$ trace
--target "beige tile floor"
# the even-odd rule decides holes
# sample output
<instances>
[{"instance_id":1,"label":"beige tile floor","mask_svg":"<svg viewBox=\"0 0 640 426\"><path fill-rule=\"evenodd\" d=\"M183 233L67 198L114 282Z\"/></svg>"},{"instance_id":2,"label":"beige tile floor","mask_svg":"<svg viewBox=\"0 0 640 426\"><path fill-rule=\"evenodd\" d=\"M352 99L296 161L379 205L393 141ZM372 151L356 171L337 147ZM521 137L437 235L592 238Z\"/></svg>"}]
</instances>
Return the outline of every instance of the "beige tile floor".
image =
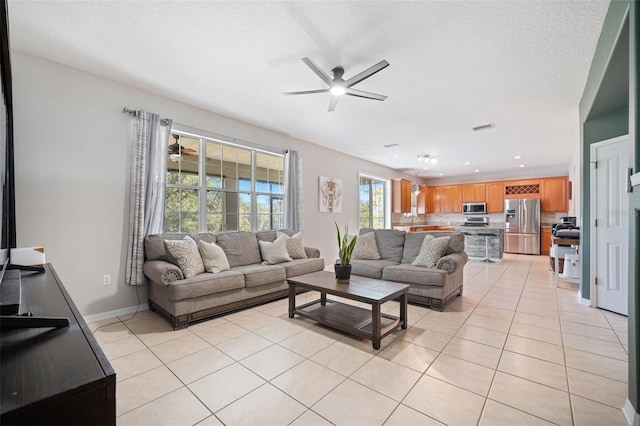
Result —
<instances>
[{"instance_id":1,"label":"beige tile floor","mask_svg":"<svg viewBox=\"0 0 640 426\"><path fill-rule=\"evenodd\" d=\"M576 284L561 283L561 288L555 289L546 257L508 255L499 263L470 262L465 268L464 294L441 312L409 305L409 330L396 332L384 340L380 351L373 350L369 341L357 339L298 318L288 319L286 299L190 326L187 330L173 331L166 320L149 311L91 324L97 339L117 373L117 421L119 425L475 425L626 425L621 409L627 396L627 317L579 305ZM390 302L382 308L387 312L398 312L398 303ZM309 292L298 296L299 301L318 296Z\"/></svg>"}]
</instances>

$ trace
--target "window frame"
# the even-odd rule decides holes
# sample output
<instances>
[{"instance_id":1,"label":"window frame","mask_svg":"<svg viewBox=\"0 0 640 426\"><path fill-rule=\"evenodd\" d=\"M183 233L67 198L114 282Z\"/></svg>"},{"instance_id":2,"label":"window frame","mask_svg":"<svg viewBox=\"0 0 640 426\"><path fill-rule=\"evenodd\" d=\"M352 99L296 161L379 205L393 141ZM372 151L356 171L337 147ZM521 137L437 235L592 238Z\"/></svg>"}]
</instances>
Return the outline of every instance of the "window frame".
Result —
<instances>
[{"instance_id":1,"label":"window frame","mask_svg":"<svg viewBox=\"0 0 640 426\"><path fill-rule=\"evenodd\" d=\"M384 211L384 229L391 229L391 179L363 172L358 172L357 177L358 199L358 227L361 224L360 209L362 202L360 187L361 187L360 179L363 178L369 179L384 183L383 209ZM369 202L369 210L371 213L373 206L371 196ZM370 212L369 219L369 227L372 227L372 215Z\"/></svg>"},{"instance_id":2,"label":"window frame","mask_svg":"<svg viewBox=\"0 0 640 426\"><path fill-rule=\"evenodd\" d=\"M284 161L285 152L272 148L264 147L248 142L230 138L212 133L191 128L174 123L169 134L176 134L198 140L199 153L198 158L198 186L170 183L167 178L166 190L175 188L189 190L196 190L198 197L198 232L210 232L207 227L207 194L212 191L229 194L236 194L239 200L240 194L249 194L250 204L250 232L258 231L258 196L266 195L270 197L270 206L274 197L284 200L286 196ZM250 165L251 173L250 190L240 189L240 185L236 184L235 189L225 188L223 183L221 187L207 186L206 148L208 142L250 151ZM277 183L282 188L282 192L278 193L258 191L258 184L256 178L256 156L258 152L281 158L282 169L281 173L282 181ZM222 216L222 231L233 231L236 229L225 229L227 211L223 199ZM273 227L274 220L271 208L269 220L270 229L278 229L282 226ZM192 231L182 231L182 222L180 217L179 228L179 233L191 233ZM240 230L240 218L242 214L238 207L237 212L238 218L238 230ZM283 224L284 218L284 210L280 216ZM163 222L163 232L174 232L167 231ZM166 204L165 206L164 216L166 219ZM169 173L168 165L165 173ZM238 178L238 183L242 179Z\"/></svg>"}]
</instances>

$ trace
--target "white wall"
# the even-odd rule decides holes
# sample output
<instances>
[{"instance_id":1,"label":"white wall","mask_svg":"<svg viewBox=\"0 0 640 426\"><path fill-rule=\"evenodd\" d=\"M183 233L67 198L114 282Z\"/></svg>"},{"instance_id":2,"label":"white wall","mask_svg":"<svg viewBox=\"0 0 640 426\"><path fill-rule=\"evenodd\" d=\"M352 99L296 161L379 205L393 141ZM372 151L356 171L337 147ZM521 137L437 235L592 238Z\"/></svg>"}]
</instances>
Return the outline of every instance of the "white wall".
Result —
<instances>
[{"instance_id":1,"label":"white wall","mask_svg":"<svg viewBox=\"0 0 640 426\"><path fill-rule=\"evenodd\" d=\"M136 289L124 284L124 277L128 224L130 145L131 116L122 112L123 107L152 111L187 126L281 149L296 149L303 154L304 184L304 217L305 245L318 247L330 267L337 255L333 219L342 224L353 223L353 231L357 227L358 201L357 175L359 171L387 178L402 177L410 179L410 175L323 148L319 146L197 108L94 75L13 50L14 108L17 233L18 247L45 246L47 261L52 263L82 314L92 315L138 305ZM318 213L318 179L321 175L343 179L343 212L339 214ZM112 286L102 286L102 274L112 274ZM145 287L138 289L142 304L147 302Z\"/></svg>"}]
</instances>

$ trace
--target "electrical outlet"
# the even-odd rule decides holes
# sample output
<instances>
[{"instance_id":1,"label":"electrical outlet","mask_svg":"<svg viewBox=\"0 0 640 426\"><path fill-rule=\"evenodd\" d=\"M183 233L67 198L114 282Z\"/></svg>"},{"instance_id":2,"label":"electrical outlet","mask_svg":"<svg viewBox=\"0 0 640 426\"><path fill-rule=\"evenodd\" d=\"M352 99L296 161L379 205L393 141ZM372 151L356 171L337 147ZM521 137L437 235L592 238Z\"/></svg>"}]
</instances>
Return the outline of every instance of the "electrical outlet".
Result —
<instances>
[{"instance_id":1,"label":"electrical outlet","mask_svg":"<svg viewBox=\"0 0 640 426\"><path fill-rule=\"evenodd\" d=\"M111 279L111 275L110 274L106 274L104 275L103 276L103 285L106 286L111 285L112 283Z\"/></svg>"}]
</instances>

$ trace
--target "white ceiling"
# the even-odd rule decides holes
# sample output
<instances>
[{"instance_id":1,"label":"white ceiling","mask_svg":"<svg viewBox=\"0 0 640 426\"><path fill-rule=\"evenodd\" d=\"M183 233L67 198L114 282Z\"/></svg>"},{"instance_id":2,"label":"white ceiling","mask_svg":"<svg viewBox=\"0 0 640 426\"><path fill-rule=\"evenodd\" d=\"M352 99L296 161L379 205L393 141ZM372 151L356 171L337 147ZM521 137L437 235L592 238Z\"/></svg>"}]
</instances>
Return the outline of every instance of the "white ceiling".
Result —
<instances>
[{"instance_id":1,"label":"white ceiling","mask_svg":"<svg viewBox=\"0 0 640 426\"><path fill-rule=\"evenodd\" d=\"M180 101L424 177L474 175L514 172L523 163L526 170L567 165L579 142L578 107L609 1L405 1L313 2L214 1L204 2L163 1L9 1L10 38L13 48L154 92ZM349 97L341 98L334 112L328 113L329 94L285 96L280 92L325 88L324 84L300 59L309 56L327 73L338 64L345 68L345 80L386 58L390 66L354 87L389 96L385 102ZM430 154L440 161L428 171L415 159L417 154ZM470 127L494 122L496 128L474 133ZM382 146L397 143L396 149Z\"/></svg>"}]
</instances>

